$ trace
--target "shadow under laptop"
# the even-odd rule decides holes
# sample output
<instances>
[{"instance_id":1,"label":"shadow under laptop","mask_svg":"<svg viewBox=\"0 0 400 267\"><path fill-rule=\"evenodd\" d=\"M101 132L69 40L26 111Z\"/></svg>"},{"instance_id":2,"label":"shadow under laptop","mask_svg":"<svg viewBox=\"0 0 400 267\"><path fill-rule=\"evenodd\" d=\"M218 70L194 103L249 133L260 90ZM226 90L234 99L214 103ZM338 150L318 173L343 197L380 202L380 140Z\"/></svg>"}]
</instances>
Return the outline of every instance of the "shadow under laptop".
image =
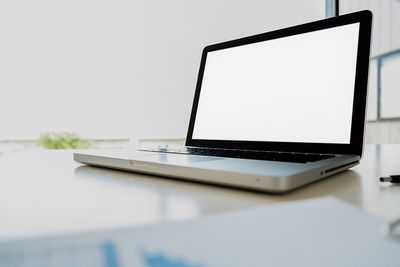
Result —
<instances>
[{"instance_id":1,"label":"shadow under laptop","mask_svg":"<svg viewBox=\"0 0 400 267\"><path fill-rule=\"evenodd\" d=\"M124 187L139 188L150 191L159 196L161 201L165 201L170 197L179 197L189 201L195 202L198 210L196 213L211 213L221 211L232 210L259 206L259 205L313 198L331 196L352 204L360 205L363 200L361 197L361 175L354 170L348 170L336 175L330 176L285 193L269 193L252 190L241 189L228 186L218 185L208 183L196 182L174 178L143 174L120 170L116 170L86 165L83 165L76 168L74 172L76 177L82 179L95 181L99 181Z\"/></svg>"}]
</instances>

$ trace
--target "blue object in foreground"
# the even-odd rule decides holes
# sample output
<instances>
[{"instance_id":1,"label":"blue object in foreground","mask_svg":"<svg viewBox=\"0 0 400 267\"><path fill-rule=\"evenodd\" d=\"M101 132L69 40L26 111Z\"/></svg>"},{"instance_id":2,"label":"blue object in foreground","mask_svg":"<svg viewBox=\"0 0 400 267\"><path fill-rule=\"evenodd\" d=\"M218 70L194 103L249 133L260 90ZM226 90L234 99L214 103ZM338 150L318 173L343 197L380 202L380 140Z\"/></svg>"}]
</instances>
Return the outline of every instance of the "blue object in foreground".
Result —
<instances>
[{"instance_id":1,"label":"blue object in foreground","mask_svg":"<svg viewBox=\"0 0 400 267\"><path fill-rule=\"evenodd\" d=\"M103 244L103 250L105 258L105 266L108 267L119 267L116 255L116 250L114 244L110 242Z\"/></svg>"},{"instance_id":2,"label":"blue object in foreground","mask_svg":"<svg viewBox=\"0 0 400 267\"><path fill-rule=\"evenodd\" d=\"M142 251L140 254L143 260L146 265L146 267L205 267L204 265L198 264L190 264L180 259L174 259L168 258L165 254L161 253L149 253Z\"/></svg>"}]
</instances>

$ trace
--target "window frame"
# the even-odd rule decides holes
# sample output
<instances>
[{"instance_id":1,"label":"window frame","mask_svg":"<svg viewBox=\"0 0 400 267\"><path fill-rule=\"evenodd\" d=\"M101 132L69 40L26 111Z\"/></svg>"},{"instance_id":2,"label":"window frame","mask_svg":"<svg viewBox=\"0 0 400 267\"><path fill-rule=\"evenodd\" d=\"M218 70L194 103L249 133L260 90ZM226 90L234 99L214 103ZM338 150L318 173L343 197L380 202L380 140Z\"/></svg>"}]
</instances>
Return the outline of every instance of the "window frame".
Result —
<instances>
[{"instance_id":1,"label":"window frame","mask_svg":"<svg viewBox=\"0 0 400 267\"><path fill-rule=\"evenodd\" d=\"M400 121L400 117L396 117L386 118L382 117L381 110L382 112L382 78L381 80L382 74L382 68L384 64L384 61L390 59L390 58L399 57L400 55L400 49L398 49L383 54L372 57L371 58L371 62L376 59L377 73L377 102L376 119L374 120L367 120L367 122L391 121Z\"/></svg>"}]
</instances>

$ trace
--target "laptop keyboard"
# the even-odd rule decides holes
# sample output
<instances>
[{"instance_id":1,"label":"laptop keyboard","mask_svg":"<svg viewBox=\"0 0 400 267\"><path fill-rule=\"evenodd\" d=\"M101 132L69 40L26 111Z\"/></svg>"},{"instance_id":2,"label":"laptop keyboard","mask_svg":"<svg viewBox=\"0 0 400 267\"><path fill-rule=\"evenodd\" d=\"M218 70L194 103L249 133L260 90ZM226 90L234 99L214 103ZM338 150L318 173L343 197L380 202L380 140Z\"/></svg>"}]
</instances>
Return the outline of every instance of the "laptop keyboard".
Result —
<instances>
[{"instance_id":1,"label":"laptop keyboard","mask_svg":"<svg viewBox=\"0 0 400 267\"><path fill-rule=\"evenodd\" d=\"M313 162L334 157L334 155L321 154L299 153L283 152L261 151L246 150L226 149L209 148L191 147L165 147L167 148L151 149L147 149L144 151L159 152L171 153L180 154L189 154L211 156L222 157L251 159L262 160L276 161L287 162L302 163Z\"/></svg>"}]
</instances>

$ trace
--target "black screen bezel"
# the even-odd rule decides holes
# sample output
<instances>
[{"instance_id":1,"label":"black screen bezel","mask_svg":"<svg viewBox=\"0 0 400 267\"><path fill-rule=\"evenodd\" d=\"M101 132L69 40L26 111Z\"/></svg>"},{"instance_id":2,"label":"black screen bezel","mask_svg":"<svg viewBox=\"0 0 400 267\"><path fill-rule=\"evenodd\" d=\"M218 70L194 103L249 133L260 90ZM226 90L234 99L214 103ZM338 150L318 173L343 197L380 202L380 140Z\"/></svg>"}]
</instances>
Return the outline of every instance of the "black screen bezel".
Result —
<instances>
[{"instance_id":1,"label":"black screen bezel","mask_svg":"<svg viewBox=\"0 0 400 267\"><path fill-rule=\"evenodd\" d=\"M372 13L367 10L362 11L318 21L260 34L216 44L208 46L203 49L194 98L188 131L186 141L186 146L208 147L236 149L279 151L313 153L324 153L362 155L363 142L364 136L365 116L370 52ZM354 94L350 144L315 143L281 142L216 140L204 139L192 139L192 137L199 99L207 55L208 52L254 43L285 37L315 31L341 26L355 23L360 23L357 54L356 71Z\"/></svg>"}]
</instances>

